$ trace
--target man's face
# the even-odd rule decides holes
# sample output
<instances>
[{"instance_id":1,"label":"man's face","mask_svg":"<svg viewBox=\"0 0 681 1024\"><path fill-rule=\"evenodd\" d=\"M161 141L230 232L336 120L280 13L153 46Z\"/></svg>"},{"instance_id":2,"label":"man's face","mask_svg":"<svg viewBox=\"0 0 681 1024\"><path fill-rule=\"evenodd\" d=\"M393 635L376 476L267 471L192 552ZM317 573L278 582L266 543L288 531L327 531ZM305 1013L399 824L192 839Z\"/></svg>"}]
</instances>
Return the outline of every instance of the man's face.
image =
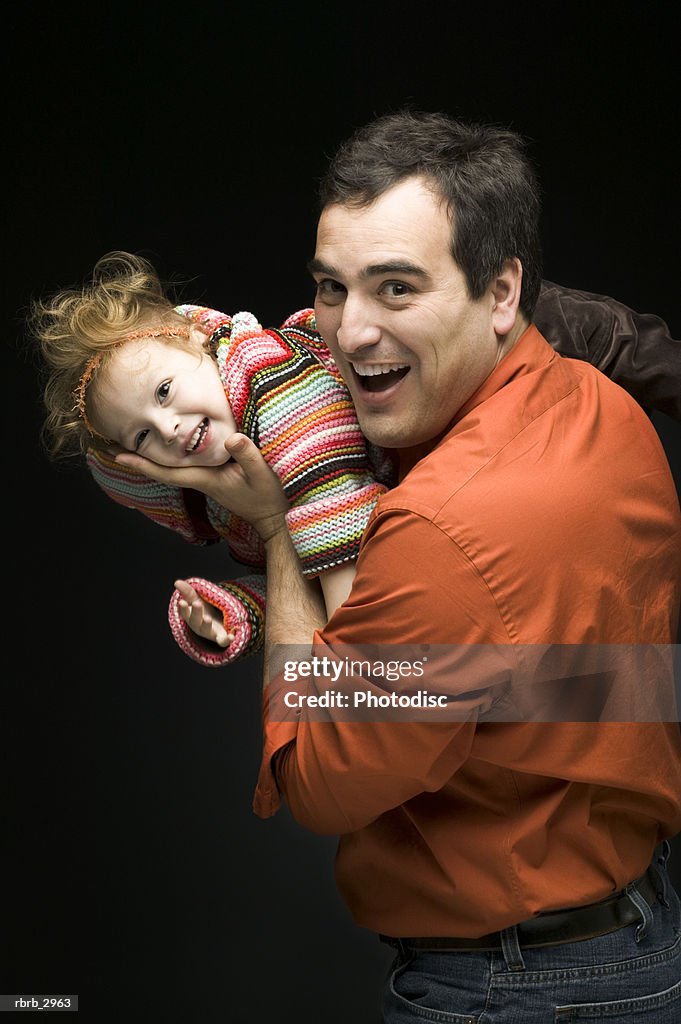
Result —
<instances>
[{"instance_id":1,"label":"man's face","mask_svg":"<svg viewBox=\"0 0 681 1024\"><path fill-rule=\"evenodd\" d=\"M421 178L409 178L391 189L366 208L329 205L320 216L315 257L310 266L317 285L315 308L318 329L329 346L353 397L361 428L370 441L387 448L409 447L430 440L442 432L508 349L509 338L499 334L494 286L479 299L470 299L464 275L450 254L451 225L446 207Z\"/></svg>"}]
</instances>

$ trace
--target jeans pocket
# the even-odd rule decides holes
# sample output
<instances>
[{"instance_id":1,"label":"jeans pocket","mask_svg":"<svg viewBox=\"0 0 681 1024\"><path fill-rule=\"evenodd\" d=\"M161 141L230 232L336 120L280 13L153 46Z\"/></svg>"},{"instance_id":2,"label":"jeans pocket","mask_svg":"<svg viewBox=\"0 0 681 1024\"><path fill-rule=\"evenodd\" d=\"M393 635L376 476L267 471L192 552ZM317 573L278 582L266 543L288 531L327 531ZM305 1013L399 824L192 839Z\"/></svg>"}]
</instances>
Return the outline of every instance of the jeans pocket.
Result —
<instances>
[{"instance_id":1,"label":"jeans pocket","mask_svg":"<svg viewBox=\"0 0 681 1024\"><path fill-rule=\"evenodd\" d=\"M615 1022L626 1022L626 1024L678 1024L681 1019L681 981L671 987L650 995L613 1001L584 1003L559 1006L554 1011L554 1024L595 1020Z\"/></svg>"},{"instance_id":2,"label":"jeans pocket","mask_svg":"<svg viewBox=\"0 0 681 1024\"><path fill-rule=\"evenodd\" d=\"M453 1012L451 1008L452 1000L457 999L456 992L428 973L413 969L413 960L402 964L393 971L388 981L384 1006L384 1024L410 1024L417 1021L444 1024L477 1024L478 1016L474 1013L465 1013Z\"/></svg>"}]
</instances>

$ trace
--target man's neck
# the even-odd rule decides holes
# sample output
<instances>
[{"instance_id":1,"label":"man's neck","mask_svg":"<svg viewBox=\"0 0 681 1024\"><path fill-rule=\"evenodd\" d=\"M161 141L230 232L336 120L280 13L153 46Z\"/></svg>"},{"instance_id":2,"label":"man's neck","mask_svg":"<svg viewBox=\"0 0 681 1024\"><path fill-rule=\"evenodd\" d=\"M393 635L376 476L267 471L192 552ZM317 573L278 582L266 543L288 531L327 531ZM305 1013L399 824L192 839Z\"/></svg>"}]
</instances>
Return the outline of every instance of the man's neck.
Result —
<instances>
[{"instance_id":1,"label":"man's neck","mask_svg":"<svg viewBox=\"0 0 681 1024\"><path fill-rule=\"evenodd\" d=\"M518 313L515 324L510 332L503 338L498 335L499 346L495 366L497 366L501 361L512 349L530 325L530 321L526 318L524 314Z\"/></svg>"},{"instance_id":2,"label":"man's neck","mask_svg":"<svg viewBox=\"0 0 681 1024\"><path fill-rule=\"evenodd\" d=\"M415 446L397 449L393 450L397 457L399 468L398 473L400 481L423 458L428 455L451 429L453 421L461 415L461 409L453 417L451 422L436 436ZM496 361L486 380L495 372L497 366L512 350L531 324L524 315L518 314L513 329L505 336L497 336L499 344ZM481 389L486 385L483 381ZM466 408L470 400L462 408Z\"/></svg>"}]
</instances>

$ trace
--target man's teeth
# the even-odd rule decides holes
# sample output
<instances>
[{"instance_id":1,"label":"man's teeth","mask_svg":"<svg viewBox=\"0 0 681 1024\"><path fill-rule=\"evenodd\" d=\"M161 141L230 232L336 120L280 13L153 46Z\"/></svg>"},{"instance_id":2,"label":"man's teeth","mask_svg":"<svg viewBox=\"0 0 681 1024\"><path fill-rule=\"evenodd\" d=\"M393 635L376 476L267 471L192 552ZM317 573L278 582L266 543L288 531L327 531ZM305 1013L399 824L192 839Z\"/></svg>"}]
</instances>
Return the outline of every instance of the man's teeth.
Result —
<instances>
[{"instance_id":1,"label":"man's teeth","mask_svg":"<svg viewBox=\"0 0 681 1024\"><path fill-rule=\"evenodd\" d=\"M186 450L188 453L194 451L199 445L205 435L206 429L207 431L208 421L206 417L199 425L194 432Z\"/></svg>"},{"instance_id":2,"label":"man's teeth","mask_svg":"<svg viewBox=\"0 0 681 1024\"><path fill-rule=\"evenodd\" d=\"M373 376L390 373L399 370L408 369L408 364L379 365L375 364L353 364L352 365L355 372L360 376Z\"/></svg>"}]
</instances>

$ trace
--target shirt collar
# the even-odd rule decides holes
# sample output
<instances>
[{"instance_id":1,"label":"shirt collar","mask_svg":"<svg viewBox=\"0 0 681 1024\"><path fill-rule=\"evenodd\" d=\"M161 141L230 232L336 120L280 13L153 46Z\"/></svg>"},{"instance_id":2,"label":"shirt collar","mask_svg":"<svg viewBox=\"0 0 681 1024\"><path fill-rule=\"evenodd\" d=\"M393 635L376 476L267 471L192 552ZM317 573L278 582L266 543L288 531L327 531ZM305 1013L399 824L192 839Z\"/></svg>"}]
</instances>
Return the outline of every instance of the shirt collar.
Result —
<instances>
[{"instance_id":1,"label":"shirt collar","mask_svg":"<svg viewBox=\"0 0 681 1024\"><path fill-rule=\"evenodd\" d=\"M545 366L558 357L534 324L530 324L520 336L515 344L462 407L456 413L445 429L433 439L416 446L398 450L399 466L400 480L423 458L428 454L469 414L488 399L517 378Z\"/></svg>"}]
</instances>

